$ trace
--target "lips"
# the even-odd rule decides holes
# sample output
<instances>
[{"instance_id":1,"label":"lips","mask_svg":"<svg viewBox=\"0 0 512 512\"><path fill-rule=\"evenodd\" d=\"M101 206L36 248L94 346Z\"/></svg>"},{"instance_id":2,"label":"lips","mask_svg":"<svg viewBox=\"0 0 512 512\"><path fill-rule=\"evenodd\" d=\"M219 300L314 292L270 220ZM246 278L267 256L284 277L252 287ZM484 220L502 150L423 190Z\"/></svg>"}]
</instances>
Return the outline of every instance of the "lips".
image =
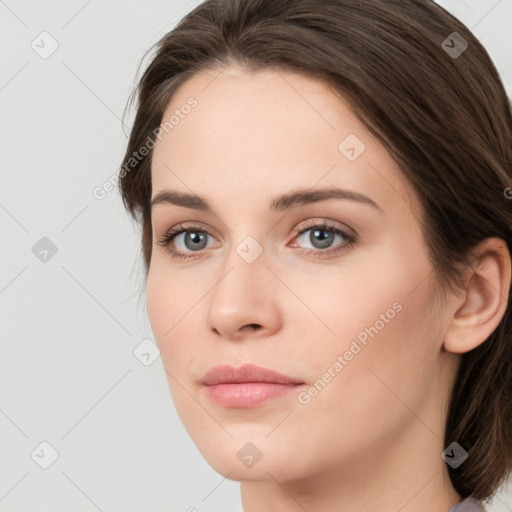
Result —
<instances>
[{"instance_id":1,"label":"lips","mask_svg":"<svg viewBox=\"0 0 512 512\"><path fill-rule=\"evenodd\" d=\"M238 383L272 383L290 385L304 384L302 381L284 375L274 370L250 364L247 364L237 368L227 365L216 366L208 371L203 377L201 383L205 385L210 386L221 384Z\"/></svg>"},{"instance_id":2,"label":"lips","mask_svg":"<svg viewBox=\"0 0 512 512\"><path fill-rule=\"evenodd\" d=\"M274 370L249 364L237 368L227 365L214 367L206 373L202 380L204 393L213 401L227 408L248 408L255 407L290 394L304 383L298 380L279 373Z\"/></svg>"}]
</instances>

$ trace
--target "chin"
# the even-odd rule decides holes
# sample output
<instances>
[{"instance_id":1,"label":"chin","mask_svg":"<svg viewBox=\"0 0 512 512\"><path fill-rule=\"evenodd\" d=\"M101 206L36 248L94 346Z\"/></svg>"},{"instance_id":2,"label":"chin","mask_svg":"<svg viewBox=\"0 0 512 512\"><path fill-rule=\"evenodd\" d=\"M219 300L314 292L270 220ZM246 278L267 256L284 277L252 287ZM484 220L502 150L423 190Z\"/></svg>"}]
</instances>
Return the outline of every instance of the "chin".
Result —
<instances>
[{"instance_id":1,"label":"chin","mask_svg":"<svg viewBox=\"0 0 512 512\"><path fill-rule=\"evenodd\" d=\"M262 435L260 440L253 438L254 442L236 437L227 439L221 445L219 441L215 447L211 439L202 439L203 443L196 443L197 447L208 464L217 472L230 480L239 481L261 481L277 479L279 482L303 478L308 464L299 457L294 461L293 454L300 455L291 447L278 443L272 443Z\"/></svg>"}]
</instances>

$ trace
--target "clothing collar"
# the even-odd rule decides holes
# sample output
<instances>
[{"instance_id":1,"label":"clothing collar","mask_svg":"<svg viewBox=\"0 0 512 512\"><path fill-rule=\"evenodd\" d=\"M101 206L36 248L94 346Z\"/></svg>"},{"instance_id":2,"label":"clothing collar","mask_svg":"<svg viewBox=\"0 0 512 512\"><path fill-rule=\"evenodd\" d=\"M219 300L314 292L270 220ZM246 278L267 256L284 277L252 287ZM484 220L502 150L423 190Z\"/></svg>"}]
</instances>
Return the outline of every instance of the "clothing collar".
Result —
<instances>
[{"instance_id":1,"label":"clothing collar","mask_svg":"<svg viewBox=\"0 0 512 512\"><path fill-rule=\"evenodd\" d=\"M456 504L450 508L447 512L486 512L485 507L482 502L476 500L470 497L464 499Z\"/></svg>"}]
</instances>

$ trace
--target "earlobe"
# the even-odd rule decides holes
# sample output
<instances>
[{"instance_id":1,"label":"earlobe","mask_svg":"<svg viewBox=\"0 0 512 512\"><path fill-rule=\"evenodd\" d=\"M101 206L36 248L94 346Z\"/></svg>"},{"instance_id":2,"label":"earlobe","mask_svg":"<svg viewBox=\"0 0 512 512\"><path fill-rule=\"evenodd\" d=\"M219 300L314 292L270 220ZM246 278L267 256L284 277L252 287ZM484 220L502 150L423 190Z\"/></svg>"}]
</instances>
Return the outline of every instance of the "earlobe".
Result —
<instances>
[{"instance_id":1,"label":"earlobe","mask_svg":"<svg viewBox=\"0 0 512 512\"><path fill-rule=\"evenodd\" d=\"M459 353L464 353L474 349L486 340L498 326L507 308L511 278L511 258L505 241L498 238L488 238L479 245L476 252L476 256L470 266L465 290L459 301L454 303L454 311L445 334L444 347L448 352Z\"/></svg>"}]
</instances>

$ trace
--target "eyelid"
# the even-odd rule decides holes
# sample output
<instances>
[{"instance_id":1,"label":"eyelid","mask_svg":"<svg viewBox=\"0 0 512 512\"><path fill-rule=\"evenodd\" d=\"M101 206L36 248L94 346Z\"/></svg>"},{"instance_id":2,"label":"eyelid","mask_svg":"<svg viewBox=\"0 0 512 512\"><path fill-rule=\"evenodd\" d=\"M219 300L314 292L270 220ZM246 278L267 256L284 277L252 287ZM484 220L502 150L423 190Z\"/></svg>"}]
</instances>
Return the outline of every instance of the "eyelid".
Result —
<instances>
[{"instance_id":1,"label":"eyelid","mask_svg":"<svg viewBox=\"0 0 512 512\"><path fill-rule=\"evenodd\" d=\"M314 217L316 218L309 219L303 223L299 224L294 230L295 235L298 235L307 230L320 225L324 225L331 229L338 229L344 232L349 236L355 238L359 235L351 228L343 224L338 221L324 217Z\"/></svg>"}]
</instances>

